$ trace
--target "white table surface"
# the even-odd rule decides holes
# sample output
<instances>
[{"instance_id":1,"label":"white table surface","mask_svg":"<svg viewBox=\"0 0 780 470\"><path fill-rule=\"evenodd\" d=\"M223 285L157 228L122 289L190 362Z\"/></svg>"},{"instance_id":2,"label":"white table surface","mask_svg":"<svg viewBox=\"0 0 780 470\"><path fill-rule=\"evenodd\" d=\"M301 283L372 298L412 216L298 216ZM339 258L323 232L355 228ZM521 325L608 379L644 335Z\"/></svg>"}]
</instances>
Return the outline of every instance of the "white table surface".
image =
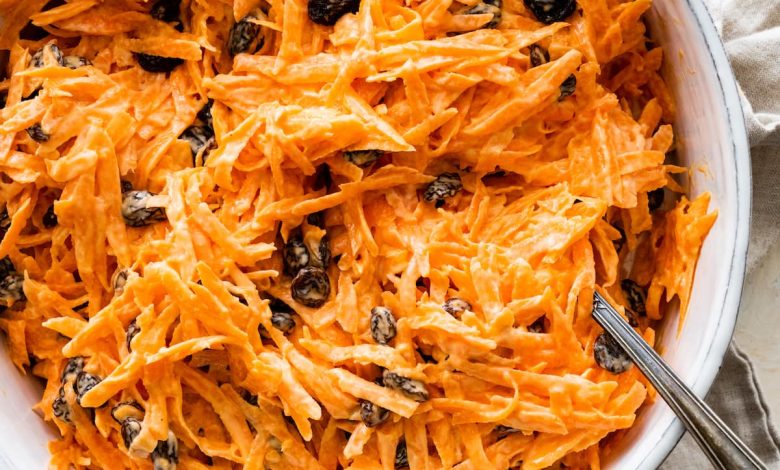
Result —
<instances>
[{"instance_id":1,"label":"white table surface","mask_svg":"<svg viewBox=\"0 0 780 470\"><path fill-rule=\"evenodd\" d=\"M773 420L776 426L780 425L780 240L769 251L760 264L746 277L740 313L735 334L736 342L751 358Z\"/></svg>"}]
</instances>

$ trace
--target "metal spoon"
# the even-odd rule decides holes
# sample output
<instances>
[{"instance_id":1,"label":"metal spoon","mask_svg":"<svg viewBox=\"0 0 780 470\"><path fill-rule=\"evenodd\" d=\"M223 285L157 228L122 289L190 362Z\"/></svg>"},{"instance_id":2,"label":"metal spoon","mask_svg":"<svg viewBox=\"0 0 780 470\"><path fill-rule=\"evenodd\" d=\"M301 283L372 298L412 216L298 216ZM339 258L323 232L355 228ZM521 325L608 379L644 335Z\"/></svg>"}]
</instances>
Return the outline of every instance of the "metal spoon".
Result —
<instances>
[{"instance_id":1,"label":"metal spoon","mask_svg":"<svg viewBox=\"0 0 780 470\"><path fill-rule=\"evenodd\" d=\"M597 291L594 295L593 317L604 329L624 350L682 422L686 429L694 438L716 468L725 470L760 469L767 469L766 465L736 436L708 406L691 391L648 344L636 333L620 315Z\"/></svg>"}]
</instances>

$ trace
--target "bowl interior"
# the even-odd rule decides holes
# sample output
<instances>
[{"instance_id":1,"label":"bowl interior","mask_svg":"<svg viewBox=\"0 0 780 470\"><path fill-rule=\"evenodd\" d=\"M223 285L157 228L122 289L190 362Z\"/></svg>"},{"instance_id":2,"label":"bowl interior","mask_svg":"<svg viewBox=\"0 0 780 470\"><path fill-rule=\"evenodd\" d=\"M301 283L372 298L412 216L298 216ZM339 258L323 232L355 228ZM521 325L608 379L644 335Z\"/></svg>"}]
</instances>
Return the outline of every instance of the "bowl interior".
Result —
<instances>
[{"instance_id":1,"label":"bowl interior","mask_svg":"<svg viewBox=\"0 0 780 470\"><path fill-rule=\"evenodd\" d=\"M698 264L689 310L681 330L678 335L679 311L667 315L659 330L659 348L664 358L698 396L705 396L719 369L735 325L743 281L749 226L750 193L749 154L739 94L725 53L710 16L700 0L676 1L656 0L648 19L652 37L663 47L665 55L664 75L677 100L678 114L675 129L680 163L689 168L689 191L692 196L708 191L712 194L711 210L718 210L718 218L704 244ZM659 397L657 402L642 409L634 427L615 445L605 462L605 469L656 469L682 436L682 427L666 404Z\"/></svg>"}]
</instances>

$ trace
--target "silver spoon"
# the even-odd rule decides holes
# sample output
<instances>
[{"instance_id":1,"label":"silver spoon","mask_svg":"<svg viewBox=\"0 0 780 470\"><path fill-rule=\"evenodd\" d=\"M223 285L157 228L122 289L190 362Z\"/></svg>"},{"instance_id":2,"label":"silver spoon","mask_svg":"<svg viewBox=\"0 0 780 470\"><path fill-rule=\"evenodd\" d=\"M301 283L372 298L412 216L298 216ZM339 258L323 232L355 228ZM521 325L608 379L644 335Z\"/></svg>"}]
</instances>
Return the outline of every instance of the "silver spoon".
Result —
<instances>
[{"instance_id":1,"label":"silver spoon","mask_svg":"<svg viewBox=\"0 0 780 470\"><path fill-rule=\"evenodd\" d=\"M593 317L603 328L624 350L682 422L686 429L694 438L716 468L726 470L759 469L763 470L768 468L760 460L709 407L691 391L648 344L636 333L620 315L597 291L594 295Z\"/></svg>"}]
</instances>

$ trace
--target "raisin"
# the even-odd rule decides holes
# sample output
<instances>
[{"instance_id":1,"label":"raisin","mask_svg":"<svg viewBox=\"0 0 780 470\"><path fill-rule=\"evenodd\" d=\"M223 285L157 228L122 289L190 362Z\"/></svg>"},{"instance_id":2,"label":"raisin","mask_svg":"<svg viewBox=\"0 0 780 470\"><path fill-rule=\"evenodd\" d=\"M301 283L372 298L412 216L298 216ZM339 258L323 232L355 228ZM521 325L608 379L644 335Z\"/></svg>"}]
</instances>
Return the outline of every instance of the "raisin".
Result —
<instances>
[{"instance_id":1,"label":"raisin","mask_svg":"<svg viewBox=\"0 0 780 470\"><path fill-rule=\"evenodd\" d=\"M467 14L471 15L484 14L492 14L492 18L488 22L481 26L481 29L496 29L500 22L502 14L501 10L502 2L501 0L484 0L464 12Z\"/></svg>"},{"instance_id":2,"label":"raisin","mask_svg":"<svg viewBox=\"0 0 780 470\"><path fill-rule=\"evenodd\" d=\"M360 400L360 413L362 422L368 427L375 427L381 424L387 420L389 416L389 411L367 400Z\"/></svg>"},{"instance_id":3,"label":"raisin","mask_svg":"<svg viewBox=\"0 0 780 470\"><path fill-rule=\"evenodd\" d=\"M132 183L126 180L121 180L120 183L121 192L124 193L131 191L132 191L133 188Z\"/></svg>"},{"instance_id":4,"label":"raisin","mask_svg":"<svg viewBox=\"0 0 780 470\"><path fill-rule=\"evenodd\" d=\"M123 194L122 213L126 225L133 227L140 227L150 225L154 223L166 220L165 210L161 207L147 207L148 199L155 195L145 190L133 190Z\"/></svg>"},{"instance_id":5,"label":"raisin","mask_svg":"<svg viewBox=\"0 0 780 470\"><path fill-rule=\"evenodd\" d=\"M576 0L524 0L525 5L539 21L546 24L550 24L564 20L570 16L576 9Z\"/></svg>"},{"instance_id":6,"label":"raisin","mask_svg":"<svg viewBox=\"0 0 780 470\"><path fill-rule=\"evenodd\" d=\"M133 418L127 418L121 422L120 433L122 437L125 446L128 450L132 444L134 440L140 433L142 429L142 423L140 420Z\"/></svg>"},{"instance_id":7,"label":"raisin","mask_svg":"<svg viewBox=\"0 0 780 470\"><path fill-rule=\"evenodd\" d=\"M530 325L528 327L528 331L534 333L545 333L546 329L545 322L545 316L541 316Z\"/></svg>"},{"instance_id":8,"label":"raisin","mask_svg":"<svg viewBox=\"0 0 780 470\"><path fill-rule=\"evenodd\" d=\"M455 196L463 187L461 179L459 174L454 172L448 172L440 175L433 181L429 184L424 193L423 197L426 202L435 202L435 207L440 208L444 203L446 198Z\"/></svg>"},{"instance_id":9,"label":"raisin","mask_svg":"<svg viewBox=\"0 0 780 470\"><path fill-rule=\"evenodd\" d=\"M397 444L395 456L394 468L397 469L409 468L407 448L405 441L402 440Z\"/></svg>"},{"instance_id":10,"label":"raisin","mask_svg":"<svg viewBox=\"0 0 780 470\"><path fill-rule=\"evenodd\" d=\"M593 354L597 364L602 368L614 374L619 374L625 372L633 365L628 355L614 339L607 333L603 331L597 338L594 344Z\"/></svg>"},{"instance_id":11,"label":"raisin","mask_svg":"<svg viewBox=\"0 0 780 470\"><path fill-rule=\"evenodd\" d=\"M350 163L362 168L368 167L377 161L384 153L382 150L356 150L354 151L345 151L343 154L344 159Z\"/></svg>"},{"instance_id":12,"label":"raisin","mask_svg":"<svg viewBox=\"0 0 780 470\"><path fill-rule=\"evenodd\" d=\"M212 99L208 99L207 103L199 110L197 114L197 118L206 126L211 129L213 135L213 127L212 108L214 103Z\"/></svg>"},{"instance_id":13,"label":"raisin","mask_svg":"<svg viewBox=\"0 0 780 470\"><path fill-rule=\"evenodd\" d=\"M560 86L560 93L558 101L562 101L567 97L572 95L576 90L576 86L577 82L575 74L570 74L564 81Z\"/></svg>"},{"instance_id":14,"label":"raisin","mask_svg":"<svg viewBox=\"0 0 780 470\"><path fill-rule=\"evenodd\" d=\"M40 143L47 142L51 136L43 130L40 123L35 123L26 129L26 131L30 137L35 141Z\"/></svg>"},{"instance_id":15,"label":"raisin","mask_svg":"<svg viewBox=\"0 0 780 470\"><path fill-rule=\"evenodd\" d=\"M61 383L64 384L72 380L75 380L79 373L83 371L84 363L84 358L80 356L69 358L64 367L60 377Z\"/></svg>"},{"instance_id":16,"label":"raisin","mask_svg":"<svg viewBox=\"0 0 780 470\"><path fill-rule=\"evenodd\" d=\"M146 71L154 73L167 73L173 71L175 68L184 63L184 59L178 58L162 57L144 53L133 53L140 67Z\"/></svg>"},{"instance_id":17,"label":"raisin","mask_svg":"<svg viewBox=\"0 0 780 470\"><path fill-rule=\"evenodd\" d=\"M372 308L370 320L370 330L373 338L378 344L387 345L396 335L396 321L390 309L380 306Z\"/></svg>"},{"instance_id":18,"label":"raisin","mask_svg":"<svg viewBox=\"0 0 780 470\"><path fill-rule=\"evenodd\" d=\"M52 204L47 210L42 217L42 223L45 228L52 228L58 225L58 220L57 216L54 211L54 207Z\"/></svg>"},{"instance_id":19,"label":"raisin","mask_svg":"<svg viewBox=\"0 0 780 470\"><path fill-rule=\"evenodd\" d=\"M35 68L39 68L44 66L45 64L44 54L47 50L51 53L55 60L59 65L64 65L63 55L60 49L57 45L52 42L47 44L37 51L32 57L31 61L31 65Z\"/></svg>"},{"instance_id":20,"label":"raisin","mask_svg":"<svg viewBox=\"0 0 780 470\"><path fill-rule=\"evenodd\" d=\"M257 9L246 16L232 26L230 30L227 44L228 52L232 57L241 53L247 53L252 54L259 50L264 45L264 38L263 29L260 25L253 22L261 19L265 19L265 15Z\"/></svg>"},{"instance_id":21,"label":"raisin","mask_svg":"<svg viewBox=\"0 0 780 470\"><path fill-rule=\"evenodd\" d=\"M308 307L315 308L322 306L327 300L330 295L331 290L329 277L325 271L316 267L306 267L298 272L291 284L291 293L294 300Z\"/></svg>"},{"instance_id":22,"label":"raisin","mask_svg":"<svg viewBox=\"0 0 780 470\"><path fill-rule=\"evenodd\" d=\"M280 311L272 311L271 322L274 327L284 333L290 332L296 325L292 313L288 312Z\"/></svg>"},{"instance_id":23,"label":"raisin","mask_svg":"<svg viewBox=\"0 0 780 470\"><path fill-rule=\"evenodd\" d=\"M464 312L469 311L473 308L469 302L461 298L455 297L446 300L442 307L445 311L456 318L460 318Z\"/></svg>"},{"instance_id":24,"label":"raisin","mask_svg":"<svg viewBox=\"0 0 780 470\"><path fill-rule=\"evenodd\" d=\"M313 266L325 269L329 266L331 258L331 254L329 242L329 238L327 236L323 236L313 249L310 252L310 264Z\"/></svg>"},{"instance_id":25,"label":"raisin","mask_svg":"<svg viewBox=\"0 0 780 470\"><path fill-rule=\"evenodd\" d=\"M25 300L26 298L23 290L24 276L16 270L10 259L6 256L0 265L0 300L6 304Z\"/></svg>"},{"instance_id":26,"label":"raisin","mask_svg":"<svg viewBox=\"0 0 780 470\"><path fill-rule=\"evenodd\" d=\"M358 12L360 4L360 0L309 0L307 9L309 18L315 23L327 26L332 26L344 15L348 13L354 13Z\"/></svg>"},{"instance_id":27,"label":"raisin","mask_svg":"<svg viewBox=\"0 0 780 470\"><path fill-rule=\"evenodd\" d=\"M63 65L71 69L77 69L81 67L87 66L91 66L92 62L88 59L84 57L78 56L65 56L63 59Z\"/></svg>"},{"instance_id":28,"label":"raisin","mask_svg":"<svg viewBox=\"0 0 780 470\"><path fill-rule=\"evenodd\" d=\"M429 397L428 391L424 383L418 380L407 378L386 369L383 373L382 378L384 386L395 390L399 391L407 397L419 402L427 401Z\"/></svg>"},{"instance_id":29,"label":"raisin","mask_svg":"<svg viewBox=\"0 0 780 470\"><path fill-rule=\"evenodd\" d=\"M663 205L665 197L665 191L663 187L662 188L658 188L647 193L648 203L648 208L651 213L659 209Z\"/></svg>"},{"instance_id":30,"label":"raisin","mask_svg":"<svg viewBox=\"0 0 780 470\"><path fill-rule=\"evenodd\" d=\"M192 157L194 158L201 149L205 147L207 148L211 147L215 144L213 131L210 127L197 125L193 125L183 131L179 138L188 142L191 150Z\"/></svg>"},{"instance_id":31,"label":"raisin","mask_svg":"<svg viewBox=\"0 0 780 470\"><path fill-rule=\"evenodd\" d=\"M542 47L534 44L530 46L529 51L529 55L531 66L536 67L547 63L550 61L550 57L548 51Z\"/></svg>"},{"instance_id":32,"label":"raisin","mask_svg":"<svg viewBox=\"0 0 780 470\"><path fill-rule=\"evenodd\" d=\"M101 380L99 377L84 371L80 371L77 375L73 385L73 389L76 394L78 404L81 405L81 401L84 395L90 390L99 384Z\"/></svg>"},{"instance_id":33,"label":"raisin","mask_svg":"<svg viewBox=\"0 0 780 470\"><path fill-rule=\"evenodd\" d=\"M150 10L150 16L160 21L168 23L176 21L179 21L180 15L180 0L157 0L152 6Z\"/></svg>"},{"instance_id":34,"label":"raisin","mask_svg":"<svg viewBox=\"0 0 780 470\"><path fill-rule=\"evenodd\" d=\"M155 470L175 470L178 459L178 443L177 439L173 433L169 430L167 439L163 441L158 441L157 445L150 456Z\"/></svg>"},{"instance_id":35,"label":"raisin","mask_svg":"<svg viewBox=\"0 0 780 470\"><path fill-rule=\"evenodd\" d=\"M637 316L646 316L646 294L643 288L638 285L637 283L630 279L625 279L621 281L621 288L628 304L628 308L634 312Z\"/></svg>"},{"instance_id":36,"label":"raisin","mask_svg":"<svg viewBox=\"0 0 780 470\"><path fill-rule=\"evenodd\" d=\"M112 284L114 291L115 296L121 295L128 280L133 273L131 269L127 268L123 268L117 270L112 277Z\"/></svg>"},{"instance_id":37,"label":"raisin","mask_svg":"<svg viewBox=\"0 0 780 470\"><path fill-rule=\"evenodd\" d=\"M142 420L144 415L144 409L136 402L131 400L131 401L120 402L111 409L111 416L117 423L121 423L127 419L131 419Z\"/></svg>"},{"instance_id":38,"label":"raisin","mask_svg":"<svg viewBox=\"0 0 780 470\"><path fill-rule=\"evenodd\" d=\"M64 392L64 387L61 386L58 391L58 395L52 403L52 411L54 416L59 419L66 423L71 423L71 411L70 407L65 399Z\"/></svg>"},{"instance_id":39,"label":"raisin","mask_svg":"<svg viewBox=\"0 0 780 470\"><path fill-rule=\"evenodd\" d=\"M310 261L310 254L300 234L296 233L290 237L284 246L283 253L283 260L285 273L293 277L297 275L300 270L308 266Z\"/></svg>"},{"instance_id":40,"label":"raisin","mask_svg":"<svg viewBox=\"0 0 780 470\"><path fill-rule=\"evenodd\" d=\"M132 351L132 346L131 348L132 341L136 335L140 333L141 329L137 323L137 319L133 319L128 325L126 333L126 344L128 351Z\"/></svg>"}]
</instances>

